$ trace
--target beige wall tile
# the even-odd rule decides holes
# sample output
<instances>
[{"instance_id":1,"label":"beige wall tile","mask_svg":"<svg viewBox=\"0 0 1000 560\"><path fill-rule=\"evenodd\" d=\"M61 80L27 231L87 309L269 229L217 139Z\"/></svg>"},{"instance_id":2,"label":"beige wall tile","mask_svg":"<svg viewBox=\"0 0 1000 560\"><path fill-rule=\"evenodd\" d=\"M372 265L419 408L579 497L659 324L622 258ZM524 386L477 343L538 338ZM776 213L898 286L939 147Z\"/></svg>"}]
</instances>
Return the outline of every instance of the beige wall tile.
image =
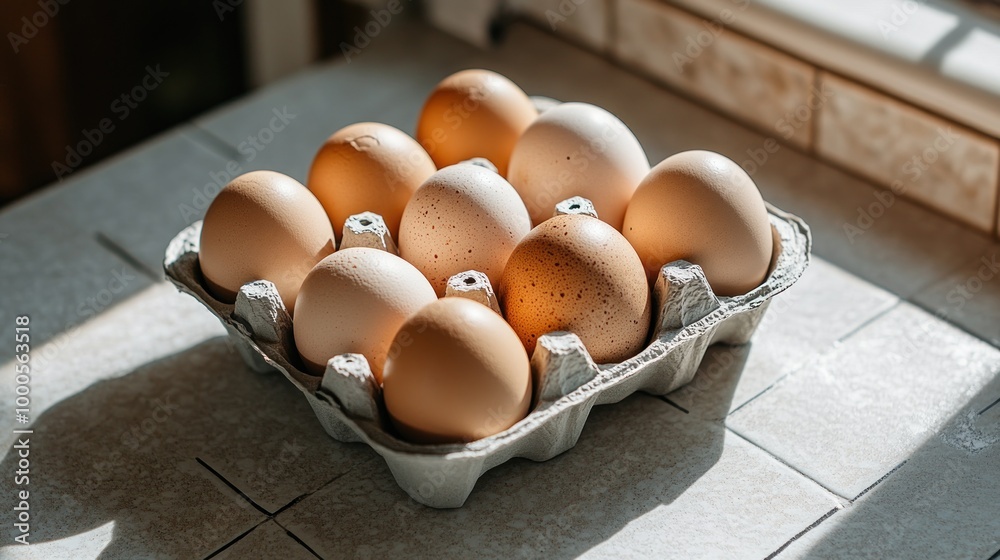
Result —
<instances>
[{"instance_id":1,"label":"beige wall tile","mask_svg":"<svg viewBox=\"0 0 1000 560\"><path fill-rule=\"evenodd\" d=\"M608 16L610 0L508 0L508 6L516 12L540 23L544 28L577 41L597 51L606 50L608 43Z\"/></svg>"},{"instance_id":2,"label":"beige wall tile","mask_svg":"<svg viewBox=\"0 0 1000 560\"><path fill-rule=\"evenodd\" d=\"M821 73L821 89L829 92L829 99L820 112L815 148L819 155L875 180L894 190L987 232L993 232L998 187L997 183L1000 149L994 140L859 85L826 73Z\"/></svg>"},{"instance_id":3,"label":"beige wall tile","mask_svg":"<svg viewBox=\"0 0 1000 560\"><path fill-rule=\"evenodd\" d=\"M741 16L737 4L730 10L722 10L714 21L704 20L654 0L618 0L614 53L621 60L691 95L757 126L766 133L801 146L807 146L811 137L814 70L811 66L724 29L720 24L734 21Z\"/></svg>"}]
</instances>

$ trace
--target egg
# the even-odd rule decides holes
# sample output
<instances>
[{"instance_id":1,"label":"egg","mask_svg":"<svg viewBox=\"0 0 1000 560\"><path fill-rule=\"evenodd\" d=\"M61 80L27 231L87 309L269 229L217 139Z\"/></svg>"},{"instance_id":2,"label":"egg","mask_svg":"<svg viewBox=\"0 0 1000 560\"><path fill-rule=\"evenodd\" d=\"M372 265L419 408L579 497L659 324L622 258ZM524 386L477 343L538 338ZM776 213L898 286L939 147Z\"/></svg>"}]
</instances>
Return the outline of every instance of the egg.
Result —
<instances>
[{"instance_id":1,"label":"egg","mask_svg":"<svg viewBox=\"0 0 1000 560\"><path fill-rule=\"evenodd\" d=\"M581 196L592 201L600 219L620 230L626 209L633 192L649 170L649 163L639 142L625 124L608 111L587 103L565 103L544 111L521 136L514 148L507 177L521 196L535 225L551 217L556 203L574 196Z\"/></svg>"},{"instance_id":2,"label":"egg","mask_svg":"<svg viewBox=\"0 0 1000 560\"><path fill-rule=\"evenodd\" d=\"M203 222L200 239L199 265L208 291L222 302L233 303L240 288L246 283L257 280L268 280L274 284L287 310L293 311L301 283L316 263L334 251L335 243L334 233L319 200L295 179L274 171L255 171L238 176L222 189L208 208Z\"/></svg>"},{"instance_id":3,"label":"egg","mask_svg":"<svg viewBox=\"0 0 1000 560\"><path fill-rule=\"evenodd\" d=\"M400 255L423 273L440 296L444 295L447 282L451 276L467 270L476 270L486 274L492 285L497 286L508 258L516 245L530 231L530 221L527 211L517 193L505 179L489 169L468 163L461 163L439 170L417 189L404 211L400 226L399 243Z\"/></svg>"},{"instance_id":4,"label":"egg","mask_svg":"<svg viewBox=\"0 0 1000 560\"><path fill-rule=\"evenodd\" d=\"M328 138L318 151L310 168L307 185L323 205L338 237L342 234L343 225L349 216L368 211L381 215L394 238L397 234L401 215L411 195L437 169L430 157L416 141L405 133L391 126L378 123L364 122L350 125L341 129Z\"/></svg>"},{"instance_id":5,"label":"egg","mask_svg":"<svg viewBox=\"0 0 1000 560\"><path fill-rule=\"evenodd\" d=\"M440 168L476 157L486 158L496 166L500 174L506 176L510 155L518 138L538 115L530 99L518 86L502 75L487 70L471 69L455 73L441 81L426 100L419 117L416 138Z\"/></svg>"},{"instance_id":6,"label":"egg","mask_svg":"<svg viewBox=\"0 0 1000 560\"><path fill-rule=\"evenodd\" d=\"M392 341L398 329L409 316L436 299L434 290L418 270L401 258L380 249L353 247L336 252L318 263L303 281L295 307L293 334L295 345L308 371L322 375L330 358L343 353L359 353L365 356L377 381L381 382L383 366Z\"/></svg>"},{"instance_id":7,"label":"egg","mask_svg":"<svg viewBox=\"0 0 1000 560\"><path fill-rule=\"evenodd\" d=\"M528 415L532 395L532 382L529 361L517 335L499 315L481 304L465 298L449 297L431 303L409 318L397 333L384 370L383 396L387 411L396 430L408 440L420 443L469 442L504 431Z\"/></svg>"},{"instance_id":8,"label":"egg","mask_svg":"<svg viewBox=\"0 0 1000 560\"><path fill-rule=\"evenodd\" d=\"M580 214L555 216L535 227L517 246L507 262L500 282L500 298L502 312L530 354L539 336L554 331L570 331L578 335L595 361L599 363L620 362L636 354L643 346L649 330L651 315L651 296L642 265L637 254L619 232L599 219Z\"/></svg>"},{"instance_id":9,"label":"egg","mask_svg":"<svg viewBox=\"0 0 1000 560\"><path fill-rule=\"evenodd\" d=\"M771 228L766 207L759 191L751 178L738 164L718 153L696 150L675 154L656 165L640 184L634 195L626 213L623 232L642 260L649 280L654 280L664 264L681 259L700 265L715 294L723 296L733 296L746 293L762 283L769 268L773 244Z\"/></svg>"}]
</instances>

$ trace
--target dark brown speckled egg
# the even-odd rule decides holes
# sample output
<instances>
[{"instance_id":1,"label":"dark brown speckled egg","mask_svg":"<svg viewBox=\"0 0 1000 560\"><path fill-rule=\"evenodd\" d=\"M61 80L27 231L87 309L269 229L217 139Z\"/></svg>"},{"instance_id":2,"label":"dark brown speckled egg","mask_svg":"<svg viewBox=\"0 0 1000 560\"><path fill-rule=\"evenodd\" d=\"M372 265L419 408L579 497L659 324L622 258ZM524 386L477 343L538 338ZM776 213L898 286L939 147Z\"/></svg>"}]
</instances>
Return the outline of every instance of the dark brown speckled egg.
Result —
<instances>
[{"instance_id":1,"label":"dark brown speckled egg","mask_svg":"<svg viewBox=\"0 0 1000 560\"><path fill-rule=\"evenodd\" d=\"M534 228L517 246L507 262L501 279L500 297L503 314L530 354L540 336L553 331L569 331L578 335L596 362L609 363L622 361L638 353L644 345L650 324L651 298L642 263L633 248L619 232L601 220L583 215L560 215L547 220Z\"/></svg>"}]
</instances>

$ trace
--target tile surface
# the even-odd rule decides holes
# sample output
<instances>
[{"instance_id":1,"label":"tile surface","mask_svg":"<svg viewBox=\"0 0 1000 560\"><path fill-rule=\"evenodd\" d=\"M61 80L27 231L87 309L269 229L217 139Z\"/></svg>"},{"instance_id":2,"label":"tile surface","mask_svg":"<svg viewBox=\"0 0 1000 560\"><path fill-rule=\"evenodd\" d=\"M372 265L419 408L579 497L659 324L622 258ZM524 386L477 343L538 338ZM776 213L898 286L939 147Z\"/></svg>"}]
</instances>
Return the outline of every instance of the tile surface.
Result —
<instances>
[{"instance_id":1,"label":"tile surface","mask_svg":"<svg viewBox=\"0 0 1000 560\"><path fill-rule=\"evenodd\" d=\"M312 160L322 143L340 128L356 122L373 121L390 124L412 136L424 100L438 82L451 73L469 66L458 63L458 56L470 49L458 40L422 27L417 30L403 23L389 26L349 63L339 58L293 78L265 88L196 119L195 123L208 137L204 141L230 151L231 160L241 173L262 168L279 171L305 183ZM408 46L404 53L393 47L405 41ZM274 120L276 112L286 118Z\"/></svg>"},{"instance_id":2,"label":"tile surface","mask_svg":"<svg viewBox=\"0 0 1000 560\"><path fill-rule=\"evenodd\" d=\"M219 322L190 297L179 294L173 286L161 283L149 287L131 296L124 296L120 302L94 313L93 318L63 331L46 343L33 338L31 353L31 419L36 419L51 407L56 406L96 382L119 379L148 363L183 351L206 340L224 335L225 331ZM8 419L12 415L13 399L2 399L0 403L0 415ZM4 430L0 435L0 443L4 448L14 441L14 435ZM3 367L12 372L13 367L10 355L4 355ZM93 258L99 257L101 253L92 253Z\"/></svg>"},{"instance_id":3,"label":"tile surface","mask_svg":"<svg viewBox=\"0 0 1000 560\"><path fill-rule=\"evenodd\" d=\"M92 234L99 232L132 255L155 277L162 278L163 254L168 243L178 231L203 216L208 204L226 180L213 180L213 174L225 173L226 159L192 139L192 126L182 126L68 179L53 203L62 210L60 214L62 220Z\"/></svg>"},{"instance_id":4,"label":"tile surface","mask_svg":"<svg viewBox=\"0 0 1000 560\"><path fill-rule=\"evenodd\" d=\"M821 77L822 89L829 92L828 101L820 111L816 148L818 154L875 180L887 187L897 184L895 192L904 194L988 233L994 230L1000 165L1000 144L984 135L949 123L863 87L824 73Z\"/></svg>"},{"instance_id":5,"label":"tile surface","mask_svg":"<svg viewBox=\"0 0 1000 560\"><path fill-rule=\"evenodd\" d=\"M992 242L986 236L901 197L885 198L888 191L879 191L870 184L808 157L787 150L776 153L753 176L766 201L805 219L813 233L813 252L835 265L904 298L910 297L964 264L978 259ZM881 204L880 200L892 200L878 218L871 218L867 210Z\"/></svg>"},{"instance_id":6,"label":"tile surface","mask_svg":"<svg viewBox=\"0 0 1000 560\"><path fill-rule=\"evenodd\" d=\"M851 336L835 351L809 363L730 416L727 426L844 498L853 499L903 461L1000 372L1000 351L908 304L902 304Z\"/></svg>"},{"instance_id":7,"label":"tile surface","mask_svg":"<svg viewBox=\"0 0 1000 560\"><path fill-rule=\"evenodd\" d=\"M205 384L227 379L238 358L223 344L209 344L139 367L127 375L98 382L48 407L32 424L31 446L32 452L31 511L36 520L31 534L37 544L66 539L79 534L89 535L93 529L114 521L113 537L100 558L127 558L204 557L263 520L264 516L196 461L196 449L206 442L206 435L232 430L233 426L207 421L206 411L225 403L226 390L212 392L201 390ZM7 473L15 471L16 454L8 448L1 465ZM11 495L14 477L5 477L0 483L0 493ZM0 534L3 543L11 543L13 528L5 523ZM202 387L190 386L200 378Z\"/></svg>"},{"instance_id":8,"label":"tile surface","mask_svg":"<svg viewBox=\"0 0 1000 560\"><path fill-rule=\"evenodd\" d=\"M712 419L721 419L815 355L832 349L836 342L867 321L886 311L899 300L895 296L840 269L815 256L807 270L796 284L772 300L750 344L736 347L717 345L709 350L692 382L669 395L668 399L693 413Z\"/></svg>"},{"instance_id":9,"label":"tile surface","mask_svg":"<svg viewBox=\"0 0 1000 560\"><path fill-rule=\"evenodd\" d=\"M543 464L517 460L488 471L462 509L436 511L414 503L396 486L381 460L369 469L356 469L280 514L277 519L319 554L328 557L449 557L465 555L566 558L584 556L764 557L836 505L831 495L718 425L682 413L650 395L635 395L615 405L595 408L576 448Z\"/></svg>"},{"instance_id":10,"label":"tile surface","mask_svg":"<svg viewBox=\"0 0 1000 560\"><path fill-rule=\"evenodd\" d=\"M724 28L725 24L740 17L738 5L721 10L715 20L706 21L656 0L620 0L617 5L614 53L619 59L644 71L672 86L757 126L767 134L803 146L808 146L813 120L810 105L814 76L812 67Z\"/></svg>"},{"instance_id":11,"label":"tile surface","mask_svg":"<svg viewBox=\"0 0 1000 560\"><path fill-rule=\"evenodd\" d=\"M0 330L9 341L14 339L14 316L29 315L30 338L34 349L64 332L83 324L153 284L152 280L115 255L105 250L91 233L65 223L58 224L51 229L38 227L41 211L0 214L0 230L9 234L0 243L0 282L5 294L0 300L0 315L6 318ZM14 347L6 345L0 349L0 363L13 359Z\"/></svg>"},{"instance_id":12,"label":"tile surface","mask_svg":"<svg viewBox=\"0 0 1000 560\"><path fill-rule=\"evenodd\" d=\"M313 560L317 557L297 542L279 525L272 520L268 520L257 527L247 535L215 556L215 560L241 560L249 558L266 558L288 560Z\"/></svg>"},{"instance_id":13,"label":"tile surface","mask_svg":"<svg viewBox=\"0 0 1000 560\"><path fill-rule=\"evenodd\" d=\"M907 462L885 480L850 506L834 515L793 543L776 558L783 560L797 558L959 558L977 560L989 558L1000 549L1000 517L997 513L997 498L1000 494L1000 478L996 475L1000 460L1000 407L995 406L983 414L978 413L1000 396L1000 378L997 378L971 401L969 405L959 410L940 433L908 458Z\"/></svg>"},{"instance_id":14,"label":"tile surface","mask_svg":"<svg viewBox=\"0 0 1000 560\"><path fill-rule=\"evenodd\" d=\"M913 300L933 313L957 324L996 346L1000 347L1000 245L992 245L985 250L979 258L956 270L945 278L917 294Z\"/></svg>"},{"instance_id":15,"label":"tile surface","mask_svg":"<svg viewBox=\"0 0 1000 560\"><path fill-rule=\"evenodd\" d=\"M218 557L293 556L310 553L285 528L325 558L473 554L505 557L766 557L829 512L837 511L781 553L826 557L885 539L884 553L920 551L920 534L927 534L926 551L988 556L993 542L999 406L975 418L960 413L997 398L998 352L904 304L849 335L895 302L895 294L929 304L934 288L961 276L992 245L953 222L901 198L854 238L844 232L877 197L872 185L785 147L758 160L765 138L529 25L512 26L506 42L491 51L477 51L424 26L396 23L352 61L341 60L264 89L176 130L0 214L0 280L6 291L0 309L17 313L23 301L37 316L37 369L32 410L38 454L37 547L0 550L0 557L204 557L231 543ZM682 149L705 148L726 153L750 171L766 199L805 218L813 229L817 259L800 284L774 302L754 344L737 351L734 369L706 367L688 415L647 394L595 409L577 447L545 464L514 460L487 473L462 509L441 511L420 507L399 490L381 459L363 445L336 443L324 434L304 399L280 375L251 373L230 348L217 321L191 299L149 279L137 280L94 314L81 314L78 305L109 287L110 274L125 262L94 235L101 233L158 271L164 245L187 219L174 209L193 201L231 163L241 171L270 167L303 179L319 141L341 126L360 120L380 120L411 132L425 95L444 74L472 65L500 70L533 94L597 103L616 113L634 130L653 162ZM843 511L836 497L797 471L852 497L904 461L904 465ZM2 469L13 470L9 433L3 433ZM966 308L989 310L986 284ZM876 531L885 518L900 521L888 540ZM270 124L285 107L295 116L279 131ZM732 416L729 430L717 419L771 385ZM0 417L11 417L10 398L0 399ZM254 153L241 144L273 138ZM0 354L0 366L10 369L8 354ZM944 345L926 343L941 335Z\"/></svg>"},{"instance_id":16,"label":"tile surface","mask_svg":"<svg viewBox=\"0 0 1000 560\"><path fill-rule=\"evenodd\" d=\"M272 514L299 498L317 490L328 482L355 468L363 468L378 457L367 445L337 442L326 434L303 395L277 371L262 374L246 370L239 361L228 366L233 370L231 378L212 383L204 390L226 399L225 407L214 407L204 424L206 431L211 425L217 428L198 436L197 455L202 461L226 480L238 488L259 507Z\"/></svg>"}]
</instances>

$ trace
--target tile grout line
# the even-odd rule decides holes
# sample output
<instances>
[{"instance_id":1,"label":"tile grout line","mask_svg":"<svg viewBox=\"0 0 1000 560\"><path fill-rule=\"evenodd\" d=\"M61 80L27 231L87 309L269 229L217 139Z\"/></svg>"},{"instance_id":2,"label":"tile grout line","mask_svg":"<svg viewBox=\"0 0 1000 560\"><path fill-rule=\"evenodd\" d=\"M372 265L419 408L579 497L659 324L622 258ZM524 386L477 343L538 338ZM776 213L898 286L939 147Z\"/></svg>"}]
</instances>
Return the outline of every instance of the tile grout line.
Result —
<instances>
[{"instance_id":1,"label":"tile grout line","mask_svg":"<svg viewBox=\"0 0 1000 560\"><path fill-rule=\"evenodd\" d=\"M1000 163L997 166L997 181L995 185L995 200L993 232L993 239L1000 239ZM994 139L998 150L1000 150L1000 139Z\"/></svg>"},{"instance_id":2,"label":"tile grout line","mask_svg":"<svg viewBox=\"0 0 1000 560\"><path fill-rule=\"evenodd\" d=\"M621 59L615 55L615 43L601 52L595 52L584 47L583 50L602 58L608 63L669 93L752 133L767 138L772 136L760 124L754 123L747 118L712 104L691 92L667 82L650 70L644 69L635 63ZM925 108L914 104L870 85L844 76L833 70L802 59L778 48L727 26L726 30L754 43L776 51L829 76L846 81L857 87L866 88L878 94L961 128L989 139L994 138L983 132ZM858 180L866 186L882 191L890 190L881 180L828 158L820 157L814 146L803 147L787 140L777 140L782 147L788 148L832 169ZM989 232L979 229L964 219L910 196L902 196L906 202L971 232L976 233L992 240L996 240L995 232L1000 225L995 224ZM570 39L546 30L540 26L535 26L559 40L578 46ZM695 18L706 21L702 16L676 6L671 6ZM535 23L528 20L529 25Z\"/></svg>"},{"instance_id":3,"label":"tile grout line","mask_svg":"<svg viewBox=\"0 0 1000 560\"><path fill-rule=\"evenodd\" d=\"M810 156L816 159L820 159L819 153L818 142L820 135L820 123L822 119L821 115L825 107L825 103L818 103L811 117L811 123L807 148L809 149ZM821 85L822 87L823 71L819 68L813 66L813 88L808 96L810 101L814 101L818 92L822 92ZM808 105L812 108L812 103Z\"/></svg>"},{"instance_id":4,"label":"tile grout line","mask_svg":"<svg viewBox=\"0 0 1000 560\"><path fill-rule=\"evenodd\" d=\"M251 499L248 495L241 490L234 484L224 477L217 471L200 458L195 456L195 460L212 474L220 480L261 513L270 519L270 513Z\"/></svg>"},{"instance_id":5,"label":"tile grout line","mask_svg":"<svg viewBox=\"0 0 1000 560\"><path fill-rule=\"evenodd\" d=\"M312 554L317 558L323 559L324 558L304 542L301 538L296 535L289 529L283 525L276 519L272 519L275 523L285 531L287 535L298 543Z\"/></svg>"},{"instance_id":6,"label":"tile grout line","mask_svg":"<svg viewBox=\"0 0 1000 560\"><path fill-rule=\"evenodd\" d=\"M766 49L770 49L799 63L810 67L817 73L822 73L849 83L853 87L863 88L917 111L989 140L997 141L992 135L931 109L914 103L872 84L853 78L812 61L808 61L777 46L727 25L724 30ZM770 131L744 117L711 104L680 86L671 85L653 72L640 68L637 63L611 57L612 62L621 64L626 72L641 77L670 92L759 135L768 136ZM804 154L812 159L842 172L880 190L889 190L889 185L884 185L882 181L828 158L819 156L819 151L812 145L805 149L791 142L779 141L782 145ZM1000 226L995 218L989 232L981 230L963 218L952 214L910 196L901 197L911 203L970 231L976 232L994 240L1000 235ZM703 22L709 21L700 14L671 4L670 7ZM1000 204L994 211L995 217L1000 216ZM611 44L612 51L618 45Z\"/></svg>"},{"instance_id":7,"label":"tile grout line","mask_svg":"<svg viewBox=\"0 0 1000 560\"><path fill-rule=\"evenodd\" d=\"M887 306L876 314L866 319L836 339L835 343L843 343L864 329L877 321L887 315L893 310L899 307L902 302L912 303L896 295L896 300L892 304Z\"/></svg>"},{"instance_id":8,"label":"tile grout line","mask_svg":"<svg viewBox=\"0 0 1000 560\"><path fill-rule=\"evenodd\" d=\"M94 237L98 245L138 271L140 273L156 283L160 282L164 279L143 263L117 242L112 239L104 233L100 231L95 231Z\"/></svg>"},{"instance_id":9,"label":"tile grout line","mask_svg":"<svg viewBox=\"0 0 1000 560\"><path fill-rule=\"evenodd\" d=\"M767 386L740 404L734 409L728 412L723 419L723 423L725 423L725 419L731 416L735 413L760 397L765 393L769 391L793 373L797 372L801 367L801 366L793 371L785 374L776 379Z\"/></svg>"},{"instance_id":10,"label":"tile grout line","mask_svg":"<svg viewBox=\"0 0 1000 560\"><path fill-rule=\"evenodd\" d=\"M776 550L764 558L764 560L771 560L779 554L794 542L819 525L837 512L840 508L833 508L800 532L795 535Z\"/></svg>"},{"instance_id":11,"label":"tile grout line","mask_svg":"<svg viewBox=\"0 0 1000 560\"><path fill-rule=\"evenodd\" d=\"M195 121L189 121L194 134L191 134L191 139L202 144L202 146L208 149L217 155L230 159L236 159L241 155L236 147L223 139L213 132L205 128L200 124Z\"/></svg>"},{"instance_id":12,"label":"tile grout line","mask_svg":"<svg viewBox=\"0 0 1000 560\"><path fill-rule=\"evenodd\" d=\"M823 359L836 349L841 340L835 340L829 347L815 351L810 355L802 359L803 360L788 371L772 381L765 387L728 412L723 418L723 422L735 413L760 397L793 375L802 371L816 360Z\"/></svg>"},{"instance_id":13,"label":"tile grout line","mask_svg":"<svg viewBox=\"0 0 1000 560\"><path fill-rule=\"evenodd\" d=\"M602 50L607 57L614 60L616 58L615 54L618 41L618 12L620 8L620 3L616 0L604 0L605 4L604 8L607 15L607 20L605 23L605 32L607 43Z\"/></svg>"},{"instance_id":14,"label":"tile grout line","mask_svg":"<svg viewBox=\"0 0 1000 560\"><path fill-rule=\"evenodd\" d=\"M1000 398L998 398L990 404L985 408L980 411L977 415L981 415L985 413L992 408L998 404L1000 404Z\"/></svg>"},{"instance_id":15,"label":"tile grout line","mask_svg":"<svg viewBox=\"0 0 1000 560\"><path fill-rule=\"evenodd\" d=\"M873 489L882 482L902 467L909 461L906 459L899 464L893 468L865 489L849 502L853 503Z\"/></svg>"},{"instance_id":16,"label":"tile grout line","mask_svg":"<svg viewBox=\"0 0 1000 560\"><path fill-rule=\"evenodd\" d=\"M987 339L963 325L949 320L945 318L938 316L937 311L933 309L928 305L918 300L911 300L907 299L906 302L931 315L936 319L960 331L970 337L993 348L1000 348L1000 343Z\"/></svg>"},{"instance_id":17,"label":"tile grout line","mask_svg":"<svg viewBox=\"0 0 1000 560\"><path fill-rule=\"evenodd\" d=\"M317 558L323 558L310 547L300 538L278 521L277 516L283 512L353 471L358 466L355 465L323 484L314 491L305 493L295 498L274 512L270 513L254 501L244 492L199 457L194 457L197 462L261 513L265 515L266 518L205 558L207 560L215 556L236 543L262 524L268 521L272 521L280 527L292 538Z\"/></svg>"},{"instance_id":18,"label":"tile grout line","mask_svg":"<svg viewBox=\"0 0 1000 560\"><path fill-rule=\"evenodd\" d=\"M208 560L215 557L245 537L259 527L268 521L267 519L261 521L242 533L232 540L210 554L203 559Z\"/></svg>"},{"instance_id":19,"label":"tile grout line","mask_svg":"<svg viewBox=\"0 0 1000 560\"><path fill-rule=\"evenodd\" d=\"M926 114L953 125L963 128L987 139L997 139L992 134L976 128L972 125L966 124L935 109L919 105L885 89L881 86L849 76L820 63L808 60L766 40L738 29L730 25L725 25L725 30L755 44L779 53L797 62L814 68L852 85L868 89L895 102ZM700 14L674 4L668 4L671 8L681 11L690 16L703 21L709 20Z\"/></svg>"},{"instance_id":20,"label":"tile grout line","mask_svg":"<svg viewBox=\"0 0 1000 560\"><path fill-rule=\"evenodd\" d=\"M788 463L765 448L752 441L733 429L728 424L724 424L725 431L735 435L752 446L783 465L811 482L835 498L840 505L837 509L843 509L842 501L846 501L848 504L852 503L850 499L840 495L825 486L813 478L803 473L797 468Z\"/></svg>"},{"instance_id":21,"label":"tile grout line","mask_svg":"<svg viewBox=\"0 0 1000 560\"><path fill-rule=\"evenodd\" d=\"M681 411L685 414L689 414L689 411L683 407L671 400L665 395L659 395L658 397L664 401L669 405Z\"/></svg>"}]
</instances>

